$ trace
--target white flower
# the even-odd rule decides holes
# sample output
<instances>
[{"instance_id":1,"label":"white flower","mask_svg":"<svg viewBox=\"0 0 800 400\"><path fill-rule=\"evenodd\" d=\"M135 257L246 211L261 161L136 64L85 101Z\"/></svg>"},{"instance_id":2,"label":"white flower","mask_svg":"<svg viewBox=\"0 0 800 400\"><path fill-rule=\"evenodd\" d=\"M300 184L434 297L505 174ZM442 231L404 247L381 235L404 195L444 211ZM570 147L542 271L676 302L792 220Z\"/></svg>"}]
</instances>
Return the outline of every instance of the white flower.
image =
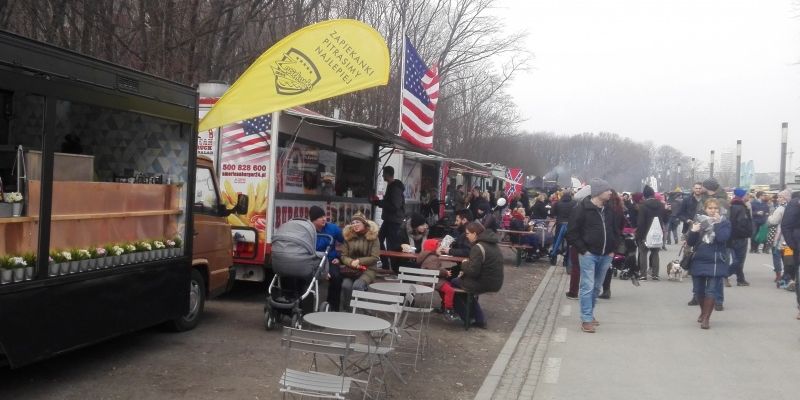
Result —
<instances>
[{"instance_id":1,"label":"white flower","mask_svg":"<svg viewBox=\"0 0 800 400\"><path fill-rule=\"evenodd\" d=\"M78 250L79 258L82 259L87 259L91 258L91 255L89 251L85 249L80 249Z\"/></svg>"},{"instance_id":2,"label":"white flower","mask_svg":"<svg viewBox=\"0 0 800 400\"><path fill-rule=\"evenodd\" d=\"M11 257L9 260L10 264L13 266L19 267L23 266L27 266L27 264L25 260L21 257Z\"/></svg>"},{"instance_id":3,"label":"white flower","mask_svg":"<svg viewBox=\"0 0 800 400\"><path fill-rule=\"evenodd\" d=\"M165 246L163 242L159 241L154 241L153 244L154 245L156 249L161 249L165 248Z\"/></svg>"},{"instance_id":4,"label":"white flower","mask_svg":"<svg viewBox=\"0 0 800 400\"><path fill-rule=\"evenodd\" d=\"M152 247L150 243L146 242L140 242L140 246L148 251L152 250Z\"/></svg>"},{"instance_id":5,"label":"white flower","mask_svg":"<svg viewBox=\"0 0 800 400\"><path fill-rule=\"evenodd\" d=\"M70 252L68 251L61 251L60 254L66 261L70 261L72 260L72 256Z\"/></svg>"},{"instance_id":6,"label":"white flower","mask_svg":"<svg viewBox=\"0 0 800 400\"><path fill-rule=\"evenodd\" d=\"M22 202L23 198L21 193L19 192L8 192L3 196L3 200L8 203L15 203Z\"/></svg>"},{"instance_id":7,"label":"white flower","mask_svg":"<svg viewBox=\"0 0 800 400\"><path fill-rule=\"evenodd\" d=\"M125 251L131 253L136 251L136 247L132 244L128 244L124 246Z\"/></svg>"},{"instance_id":8,"label":"white flower","mask_svg":"<svg viewBox=\"0 0 800 400\"><path fill-rule=\"evenodd\" d=\"M120 247L115 245L112 249L112 254L116 256L119 256L123 254L124 252L123 248Z\"/></svg>"}]
</instances>

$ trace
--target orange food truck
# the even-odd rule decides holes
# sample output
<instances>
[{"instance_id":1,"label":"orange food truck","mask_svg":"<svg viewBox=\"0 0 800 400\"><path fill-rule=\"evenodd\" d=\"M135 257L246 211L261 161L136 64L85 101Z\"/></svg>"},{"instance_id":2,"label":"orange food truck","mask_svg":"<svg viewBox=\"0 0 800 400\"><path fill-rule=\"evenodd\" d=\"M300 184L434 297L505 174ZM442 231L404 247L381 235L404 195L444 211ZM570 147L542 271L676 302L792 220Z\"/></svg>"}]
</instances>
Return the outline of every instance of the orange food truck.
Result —
<instances>
[{"instance_id":1,"label":"orange food truck","mask_svg":"<svg viewBox=\"0 0 800 400\"><path fill-rule=\"evenodd\" d=\"M222 204L211 160L196 157L197 95L193 88L0 31L0 224L0 363L16 367L139 329L163 323L178 331L192 329L199 322L205 299L226 291L232 280L232 245L226 209Z\"/></svg>"}]
</instances>

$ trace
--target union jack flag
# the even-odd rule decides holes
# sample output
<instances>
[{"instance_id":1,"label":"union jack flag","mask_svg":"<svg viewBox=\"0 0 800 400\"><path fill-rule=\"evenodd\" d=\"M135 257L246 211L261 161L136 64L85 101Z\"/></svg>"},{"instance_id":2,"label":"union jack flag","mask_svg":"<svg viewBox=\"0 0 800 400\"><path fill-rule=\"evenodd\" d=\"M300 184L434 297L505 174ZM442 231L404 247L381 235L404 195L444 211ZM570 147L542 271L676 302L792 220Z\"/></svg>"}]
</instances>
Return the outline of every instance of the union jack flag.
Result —
<instances>
[{"instance_id":1,"label":"union jack flag","mask_svg":"<svg viewBox=\"0 0 800 400\"><path fill-rule=\"evenodd\" d=\"M268 133L271 128L271 115L266 115L225 126L222 131L222 149L221 158L223 163L262 163L268 161L269 157L269 140Z\"/></svg>"},{"instance_id":2,"label":"union jack flag","mask_svg":"<svg viewBox=\"0 0 800 400\"><path fill-rule=\"evenodd\" d=\"M523 173L521 168L511 168L506 170L506 178L515 182L515 184L511 184L510 182L505 182L505 192L507 198L511 198L515 194L521 193L522 188L523 184Z\"/></svg>"},{"instance_id":3,"label":"union jack flag","mask_svg":"<svg viewBox=\"0 0 800 400\"><path fill-rule=\"evenodd\" d=\"M407 37L405 37L405 68L403 74L403 82L401 112L401 136L416 146L428 149L432 148L434 115L439 94L439 86L438 65L429 69L425 64Z\"/></svg>"}]
</instances>

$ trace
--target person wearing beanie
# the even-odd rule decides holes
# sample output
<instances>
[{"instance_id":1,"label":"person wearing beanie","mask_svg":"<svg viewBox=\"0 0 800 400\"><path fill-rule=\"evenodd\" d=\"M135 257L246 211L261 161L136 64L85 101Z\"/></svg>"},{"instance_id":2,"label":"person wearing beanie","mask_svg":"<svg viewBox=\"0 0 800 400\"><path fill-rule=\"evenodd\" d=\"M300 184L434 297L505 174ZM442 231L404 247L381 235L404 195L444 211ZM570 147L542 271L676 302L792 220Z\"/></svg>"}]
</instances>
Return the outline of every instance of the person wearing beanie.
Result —
<instances>
[{"instance_id":1,"label":"person wearing beanie","mask_svg":"<svg viewBox=\"0 0 800 400\"><path fill-rule=\"evenodd\" d=\"M402 251L407 252L420 253L422 250L422 245L427 238L429 233L429 227L424 217L418 213L412 213L407 219L404 224L400 235Z\"/></svg>"},{"instance_id":2,"label":"person wearing beanie","mask_svg":"<svg viewBox=\"0 0 800 400\"><path fill-rule=\"evenodd\" d=\"M702 182L702 187L712 193L718 191L720 186L716 179L712 177L710 177Z\"/></svg>"},{"instance_id":3,"label":"person wearing beanie","mask_svg":"<svg viewBox=\"0 0 800 400\"><path fill-rule=\"evenodd\" d=\"M341 253L340 271L343 277L342 282L342 302L345 309L349 309L350 300L353 290L366 290L376 277L376 270L380 255L380 246L378 242L379 234L379 229L376 223L367 219L360 211L351 216L351 223L345 227L343 233L345 241Z\"/></svg>"},{"instance_id":4,"label":"person wearing beanie","mask_svg":"<svg viewBox=\"0 0 800 400\"><path fill-rule=\"evenodd\" d=\"M753 222L750 210L747 206L747 190L740 188L735 188L733 192L735 196L730 203L729 218L732 226L731 237L729 244L731 251L731 263L728 276L725 279L725 287L731 287L729 277L733 275L737 276L737 286L750 286L745 278L743 269L748 247L748 240L753 236ZM722 303L723 298L718 303Z\"/></svg>"},{"instance_id":5,"label":"person wearing beanie","mask_svg":"<svg viewBox=\"0 0 800 400\"><path fill-rule=\"evenodd\" d=\"M344 243L344 238L342 232L338 225L328 222L326 218L325 212L321 207L313 206L309 210L309 219L314 226L318 234L316 240L316 251L325 252L328 248L332 237L335 242L340 243ZM340 264L339 255L334 242L334 244L328 253L328 260L329 266L327 275L328 283L327 301L332 311L338 311L340 304L340 297L342 281L342 276L339 269Z\"/></svg>"},{"instance_id":6,"label":"person wearing beanie","mask_svg":"<svg viewBox=\"0 0 800 400\"><path fill-rule=\"evenodd\" d=\"M704 180L702 184L704 195L701 203L695 213L696 214L705 214L703 203L710 198L716 199L720 205L720 212L723 216L727 215L730 207L730 201L726 192L722 190L719 184L715 178L709 178Z\"/></svg>"},{"instance_id":7,"label":"person wearing beanie","mask_svg":"<svg viewBox=\"0 0 800 400\"><path fill-rule=\"evenodd\" d=\"M595 178L590 181L591 191L591 197L587 197L577 204L571 213L567 226L566 238L570 245L575 247L578 257L580 269L580 286L579 290L581 330L588 333L594 333L599 324L594 314L596 303L601 290L604 279L611 263L613 253L621 239L620 220L623 215L617 215L607 203L611 197L611 188L607 181Z\"/></svg>"},{"instance_id":8,"label":"person wearing beanie","mask_svg":"<svg viewBox=\"0 0 800 400\"><path fill-rule=\"evenodd\" d=\"M655 198L655 192L650 186L645 185L641 193L645 199L640 205L638 214L637 227L635 237L638 247L638 259L639 269L638 274L640 280L648 280L648 275L651 280L658 281L660 265L659 252L663 244L663 235L662 238L662 243L652 244L646 244L646 239L651 227L663 231L663 218L665 211L665 207L663 203Z\"/></svg>"}]
</instances>

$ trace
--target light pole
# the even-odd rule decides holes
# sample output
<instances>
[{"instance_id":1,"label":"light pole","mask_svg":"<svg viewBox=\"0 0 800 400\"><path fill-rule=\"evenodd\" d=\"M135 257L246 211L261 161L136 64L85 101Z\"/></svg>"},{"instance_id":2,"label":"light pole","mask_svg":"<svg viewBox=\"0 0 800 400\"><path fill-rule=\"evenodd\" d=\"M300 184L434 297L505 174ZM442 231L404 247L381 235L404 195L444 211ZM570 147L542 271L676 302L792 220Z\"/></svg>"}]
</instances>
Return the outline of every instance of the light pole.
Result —
<instances>
[{"instance_id":1,"label":"light pole","mask_svg":"<svg viewBox=\"0 0 800 400\"><path fill-rule=\"evenodd\" d=\"M788 133L788 122L782 122L781 147L780 170L780 190L785 189L786 160L787 141Z\"/></svg>"},{"instance_id":2,"label":"light pole","mask_svg":"<svg viewBox=\"0 0 800 400\"><path fill-rule=\"evenodd\" d=\"M742 142L741 140L737 140L736 159L736 188L740 187L741 183L741 152Z\"/></svg>"},{"instance_id":3,"label":"light pole","mask_svg":"<svg viewBox=\"0 0 800 400\"><path fill-rule=\"evenodd\" d=\"M695 159L693 156L691 159L691 185L694 185L695 181Z\"/></svg>"},{"instance_id":4,"label":"light pole","mask_svg":"<svg viewBox=\"0 0 800 400\"><path fill-rule=\"evenodd\" d=\"M710 152L710 177L713 178L714 176L714 160L715 152L716 151L712 150Z\"/></svg>"}]
</instances>

